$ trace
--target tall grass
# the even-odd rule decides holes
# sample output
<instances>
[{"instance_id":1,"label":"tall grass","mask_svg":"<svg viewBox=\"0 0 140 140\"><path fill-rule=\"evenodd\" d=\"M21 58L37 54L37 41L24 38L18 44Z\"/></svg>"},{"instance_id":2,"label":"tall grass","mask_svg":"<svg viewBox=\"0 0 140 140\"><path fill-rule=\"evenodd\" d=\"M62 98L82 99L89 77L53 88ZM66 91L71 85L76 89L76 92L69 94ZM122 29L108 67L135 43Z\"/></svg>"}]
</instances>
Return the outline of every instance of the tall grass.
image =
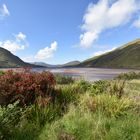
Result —
<instances>
[{"instance_id":1,"label":"tall grass","mask_svg":"<svg viewBox=\"0 0 140 140\"><path fill-rule=\"evenodd\" d=\"M45 139L56 140L112 140L119 139L123 140L130 139L130 140L139 138L139 131L140 127L138 123L139 119L139 114L133 114L135 113L131 110L133 106L135 108L131 102L126 99L121 100L114 96L110 96L110 98L106 97L106 95L97 95L101 97L90 97L89 95L82 95L81 100L81 101L78 106L70 105L69 112L61 119L50 125L48 124L44 127L43 132L40 134L39 139L41 140ZM92 107L94 107L94 112L91 108L88 103L91 102L91 98L93 98L93 102L95 99L95 103ZM111 100L109 103L107 101ZM126 113L129 112L128 114Z\"/></svg>"},{"instance_id":2,"label":"tall grass","mask_svg":"<svg viewBox=\"0 0 140 140\"><path fill-rule=\"evenodd\" d=\"M55 74L55 77L57 84L70 84L74 83L74 79L72 77L68 76L63 76L59 74Z\"/></svg>"},{"instance_id":3,"label":"tall grass","mask_svg":"<svg viewBox=\"0 0 140 140\"><path fill-rule=\"evenodd\" d=\"M64 78L65 80L60 79L57 84L53 88L53 93L51 90L51 97L47 93L47 98L43 96L38 96L35 101L28 105L22 106L17 102L11 105L0 106L0 139L9 140L61 140L126 140L139 140L140 136L139 129L140 131L140 121L139 117L140 113L139 108L140 108L140 104L134 100L130 94L133 90L131 87L132 81L129 81L122 79L103 81L99 81L92 83L87 82L83 80L72 81ZM135 91L139 92L140 83L135 81L137 83L136 86Z\"/></svg>"},{"instance_id":4,"label":"tall grass","mask_svg":"<svg viewBox=\"0 0 140 140\"><path fill-rule=\"evenodd\" d=\"M103 81L105 82L100 81L92 84L88 83L81 82L81 88L83 84L84 94L80 94L78 104L70 104L68 112L60 119L51 124L46 124L42 132L39 137L40 140L46 139L59 140L115 140L119 140L117 139L126 140L138 140L140 137L139 129L140 129L139 109L140 105L128 96L124 96L125 93L124 88L126 84L124 80L115 80L111 81Z\"/></svg>"}]
</instances>

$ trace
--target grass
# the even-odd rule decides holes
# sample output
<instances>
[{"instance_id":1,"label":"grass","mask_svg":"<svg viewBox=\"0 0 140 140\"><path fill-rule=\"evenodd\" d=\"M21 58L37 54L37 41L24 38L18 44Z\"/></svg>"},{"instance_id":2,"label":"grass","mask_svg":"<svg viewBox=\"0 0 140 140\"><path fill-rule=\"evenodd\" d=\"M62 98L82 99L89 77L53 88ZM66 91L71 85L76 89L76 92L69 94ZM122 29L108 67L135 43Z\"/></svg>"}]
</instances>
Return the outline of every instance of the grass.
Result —
<instances>
[{"instance_id":1,"label":"grass","mask_svg":"<svg viewBox=\"0 0 140 140\"><path fill-rule=\"evenodd\" d=\"M59 74L56 74L55 77L57 84L61 84L61 85L65 84L69 84L74 83L74 79L72 77L68 76L63 76Z\"/></svg>"},{"instance_id":2,"label":"grass","mask_svg":"<svg viewBox=\"0 0 140 140\"><path fill-rule=\"evenodd\" d=\"M92 104L90 107L88 103L91 98L93 98L88 95L82 95L81 101L78 106L70 105L68 113L64 115L61 119L56 121L49 125L47 123L39 137L40 140L46 139L55 140L98 140L116 140L120 139L122 140L131 139L129 140L135 139L139 139L140 134L139 133L140 126L138 122L139 122L139 116L132 108L133 104L129 102L130 101L124 99L118 103L115 101L118 101L118 98L114 97L110 97L111 101L108 103L109 100L101 95L102 97L94 97L97 98L101 98L98 100L100 100L98 105ZM91 106L93 107L91 110ZM103 99L104 101L101 100Z\"/></svg>"},{"instance_id":3,"label":"grass","mask_svg":"<svg viewBox=\"0 0 140 140\"><path fill-rule=\"evenodd\" d=\"M58 78L61 80L57 84L55 88L57 95L54 101L49 103L44 106L40 106L40 104L33 104L29 106L23 107L18 106L18 102L8 106L0 106L0 139L9 140L74 140L136 140L140 140L140 118L139 120L140 112L140 106L139 102L140 92L140 79L136 78L134 80L131 76L131 80L127 80L124 78L112 80L104 81L99 81L92 83L87 82L83 80L75 81L70 79L70 83L68 78ZM39 102L44 101L44 99L40 98Z\"/></svg>"}]
</instances>

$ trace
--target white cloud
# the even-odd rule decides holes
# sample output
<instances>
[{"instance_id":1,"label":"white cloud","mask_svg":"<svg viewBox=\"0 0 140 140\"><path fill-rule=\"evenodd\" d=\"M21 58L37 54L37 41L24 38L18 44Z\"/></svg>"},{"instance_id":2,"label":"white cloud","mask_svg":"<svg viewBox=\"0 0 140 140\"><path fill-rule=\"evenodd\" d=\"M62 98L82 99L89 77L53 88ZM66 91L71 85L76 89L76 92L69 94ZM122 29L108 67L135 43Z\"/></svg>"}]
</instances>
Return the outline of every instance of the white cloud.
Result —
<instances>
[{"instance_id":1,"label":"white cloud","mask_svg":"<svg viewBox=\"0 0 140 140\"><path fill-rule=\"evenodd\" d=\"M10 40L8 40L4 41L1 45L1 47L2 47L14 53L18 50L22 50L26 47L23 45L21 45L15 42Z\"/></svg>"},{"instance_id":2,"label":"white cloud","mask_svg":"<svg viewBox=\"0 0 140 140\"><path fill-rule=\"evenodd\" d=\"M47 47L38 51L36 54L37 55L31 55L24 57L22 57L22 60L26 62L35 62L42 61L43 59L43 61L53 57L55 52L56 52L56 51L58 47L58 45L56 41L52 42L54 43L51 43L50 47Z\"/></svg>"},{"instance_id":3,"label":"white cloud","mask_svg":"<svg viewBox=\"0 0 140 140\"><path fill-rule=\"evenodd\" d=\"M87 48L91 47L95 41L99 38L99 36L104 30L113 28L124 25L125 24L129 22L132 17L134 13L138 11L140 7L137 1L138 0L99 0L97 4L92 4L94 3L89 4L89 5L83 18L83 22L84 22L81 28L84 32L84 33L80 35L80 46Z\"/></svg>"},{"instance_id":4,"label":"white cloud","mask_svg":"<svg viewBox=\"0 0 140 140\"><path fill-rule=\"evenodd\" d=\"M7 4L3 4L0 8L0 18L1 20L5 18L4 17L11 15L10 14L10 13L6 5Z\"/></svg>"},{"instance_id":5,"label":"white cloud","mask_svg":"<svg viewBox=\"0 0 140 140\"><path fill-rule=\"evenodd\" d=\"M28 55L30 56L21 57L22 60L26 62L35 62L36 60L33 55Z\"/></svg>"},{"instance_id":6,"label":"white cloud","mask_svg":"<svg viewBox=\"0 0 140 140\"><path fill-rule=\"evenodd\" d=\"M140 15L138 19L134 21L133 26L137 28L140 28Z\"/></svg>"},{"instance_id":7,"label":"white cloud","mask_svg":"<svg viewBox=\"0 0 140 140\"><path fill-rule=\"evenodd\" d=\"M39 50L35 56L35 58L39 60L43 60L53 57L54 53L55 51L56 53L57 47L58 45L56 41L55 41L49 46L51 47L47 47L43 49Z\"/></svg>"},{"instance_id":8,"label":"white cloud","mask_svg":"<svg viewBox=\"0 0 140 140\"><path fill-rule=\"evenodd\" d=\"M2 7L3 7L3 14L6 15L10 15L10 13L6 5L4 3Z\"/></svg>"},{"instance_id":9,"label":"white cloud","mask_svg":"<svg viewBox=\"0 0 140 140\"><path fill-rule=\"evenodd\" d=\"M23 42L26 38L26 35L21 32L20 32L16 35L15 36L17 41L19 41L23 40Z\"/></svg>"},{"instance_id":10,"label":"white cloud","mask_svg":"<svg viewBox=\"0 0 140 140\"><path fill-rule=\"evenodd\" d=\"M14 36L16 37L12 40L8 40L2 41L0 43L0 47L4 48L8 50L13 53L15 53L19 50L24 50L28 45L28 44L25 38L26 38L26 34L25 36L24 34L20 32L20 33Z\"/></svg>"},{"instance_id":11,"label":"white cloud","mask_svg":"<svg viewBox=\"0 0 140 140\"><path fill-rule=\"evenodd\" d=\"M85 32L85 33L80 35L80 45L85 48L89 48L93 42L94 41L97 39L98 39L98 34L95 32Z\"/></svg>"},{"instance_id":12,"label":"white cloud","mask_svg":"<svg viewBox=\"0 0 140 140\"><path fill-rule=\"evenodd\" d=\"M113 48L109 50L102 51L98 51L93 53L92 56L98 56L112 51L116 49L116 47Z\"/></svg>"}]
</instances>

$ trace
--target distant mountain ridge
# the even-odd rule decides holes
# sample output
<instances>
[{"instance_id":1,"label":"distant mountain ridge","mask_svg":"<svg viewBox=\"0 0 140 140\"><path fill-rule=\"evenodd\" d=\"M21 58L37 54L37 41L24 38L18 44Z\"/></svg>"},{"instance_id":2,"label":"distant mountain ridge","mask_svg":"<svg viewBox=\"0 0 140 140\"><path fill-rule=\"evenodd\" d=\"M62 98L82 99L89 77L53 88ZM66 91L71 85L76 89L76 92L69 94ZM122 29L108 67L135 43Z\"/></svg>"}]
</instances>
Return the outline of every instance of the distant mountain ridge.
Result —
<instances>
[{"instance_id":1,"label":"distant mountain ridge","mask_svg":"<svg viewBox=\"0 0 140 140\"><path fill-rule=\"evenodd\" d=\"M24 62L25 61L23 61L18 57L14 55L9 51L1 47L0 48L0 68L11 68L26 67L39 67L34 65Z\"/></svg>"},{"instance_id":2,"label":"distant mountain ridge","mask_svg":"<svg viewBox=\"0 0 140 140\"><path fill-rule=\"evenodd\" d=\"M69 67L74 66L80 64L80 61L73 61L63 64L53 65L42 62L36 62L30 64L38 65L50 68L56 68Z\"/></svg>"},{"instance_id":3,"label":"distant mountain ridge","mask_svg":"<svg viewBox=\"0 0 140 140\"><path fill-rule=\"evenodd\" d=\"M118 48L114 50L98 56L93 57L82 62L76 61L72 61L65 64L57 65L45 64L47 63L41 62L35 62L31 64L23 61L18 57L14 55L9 51L5 49L0 47L0 68L8 68L27 67L39 67L56 68L60 68L79 67L89 67L108 68L131 68L140 69L140 39L137 39Z\"/></svg>"},{"instance_id":4,"label":"distant mountain ridge","mask_svg":"<svg viewBox=\"0 0 140 140\"><path fill-rule=\"evenodd\" d=\"M37 65L50 68L51 66L51 68L54 67L58 67L58 65L54 65L48 64L44 62L32 62L31 64Z\"/></svg>"},{"instance_id":5,"label":"distant mountain ridge","mask_svg":"<svg viewBox=\"0 0 140 140\"><path fill-rule=\"evenodd\" d=\"M77 65L76 67L91 67L108 68L136 68L140 69L140 39L137 39L122 46L110 52L103 54L99 56L96 56L92 58L86 60Z\"/></svg>"}]
</instances>

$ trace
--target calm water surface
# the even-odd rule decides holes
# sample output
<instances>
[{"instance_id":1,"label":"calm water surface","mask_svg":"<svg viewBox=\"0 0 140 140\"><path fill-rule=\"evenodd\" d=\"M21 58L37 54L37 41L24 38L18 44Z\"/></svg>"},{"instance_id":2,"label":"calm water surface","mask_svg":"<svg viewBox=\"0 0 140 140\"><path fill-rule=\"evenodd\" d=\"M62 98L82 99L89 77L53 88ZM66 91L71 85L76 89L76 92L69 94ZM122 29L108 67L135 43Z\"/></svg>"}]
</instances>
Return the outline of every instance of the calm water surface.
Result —
<instances>
[{"instance_id":1,"label":"calm water surface","mask_svg":"<svg viewBox=\"0 0 140 140\"><path fill-rule=\"evenodd\" d=\"M75 78L83 78L88 81L94 81L99 80L112 79L114 78L121 73L132 72L132 71L139 72L140 72L140 70L124 69L112 69L96 68L64 68L56 69L40 68L36 68L32 70L35 71L39 72L44 71L49 71L55 74L60 74L66 76L71 76Z\"/></svg>"},{"instance_id":2,"label":"calm water surface","mask_svg":"<svg viewBox=\"0 0 140 140\"><path fill-rule=\"evenodd\" d=\"M32 71L39 72L45 71L49 71L55 74L60 74L66 76L71 76L75 78L80 78L84 79L88 81L95 81L99 80L112 79L114 78L121 73L125 73L134 71L136 72L140 72L140 70L128 69L112 69L96 68L33 68ZM12 69L17 71L21 69ZM0 69L3 70L10 70L8 69Z\"/></svg>"}]
</instances>

